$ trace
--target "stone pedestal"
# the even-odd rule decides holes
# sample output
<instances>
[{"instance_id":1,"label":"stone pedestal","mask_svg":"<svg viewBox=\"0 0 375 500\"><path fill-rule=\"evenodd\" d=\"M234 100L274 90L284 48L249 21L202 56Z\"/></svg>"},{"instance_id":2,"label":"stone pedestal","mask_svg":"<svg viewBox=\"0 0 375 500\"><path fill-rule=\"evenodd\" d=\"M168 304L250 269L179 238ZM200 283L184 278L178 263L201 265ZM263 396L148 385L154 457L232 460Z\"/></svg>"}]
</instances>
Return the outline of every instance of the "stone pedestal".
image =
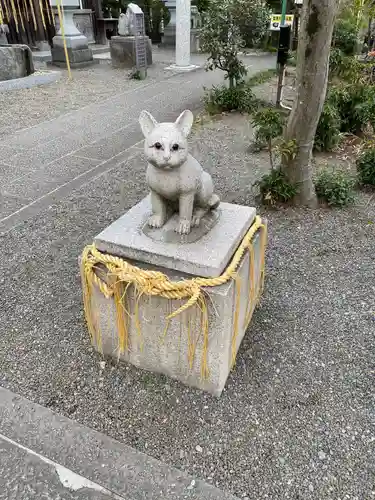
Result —
<instances>
[{"instance_id":1,"label":"stone pedestal","mask_svg":"<svg viewBox=\"0 0 375 500\"><path fill-rule=\"evenodd\" d=\"M262 262L264 257L261 234L257 232L253 238L254 264L251 271L249 265L249 253L245 252L237 272L237 281L231 280L219 286L205 288L204 294L208 312L208 345L205 346L201 326L201 309L196 305L171 320L166 331L166 316L184 304L186 300L170 300L157 296L137 295L137 291L129 287L126 293L125 305L130 348L118 357L144 370L162 373L179 380L186 384L220 395L224 387L231 368L232 354L237 352L256 304L260 283ZM210 214L210 229L195 228L189 236L172 235L175 221L169 221L161 230L146 230L146 223L151 211L150 200L146 198L101 233L95 239L96 248L102 252L121 257L141 268L162 272L173 280L190 279L194 277L219 277L227 267L246 233L254 222L256 212L254 208L222 203L214 216ZM115 300L111 298L106 299L97 286L92 285L90 302L91 318L101 335L94 342L95 347L106 355L117 359L119 352L118 319ZM209 376L206 380L200 375L206 347ZM106 274L98 268L98 275L105 279ZM201 231L202 237L197 240L195 231Z\"/></svg>"},{"instance_id":2,"label":"stone pedestal","mask_svg":"<svg viewBox=\"0 0 375 500\"><path fill-rule=\"evenodd\" d=\"M191 53L198 53L200 52L199 33L200 30L197 28L191 29L190 38L190 47Z\"/></svg>"},{"instance_id":3,"label":"stone pedestal","mask_svg":"<svg viewBox=\"0 0 375 500\"><path fill-rule=\"evenodd\" d=\"M136 38L133 36L115 36L111 38L109 45L110 45L110 51L113 68L128 68L130 69L136 67ZM152 46L151 41L146 35L147 59L147 66L152 65Z\"/></svg>"},{"instance_id":4,"label":"stone pedestal","mask_svg":"<svg viewBox=\"0 0 375 500\"><path fill-rule=\"evenodd\" d=\"M168 9L170 13L170 20L167 26L164 27L164 31L162 45L168 48L175 48L176 40L176 0L164 0L165 5Z\"/></svg>"},{"instance_id":5,"label":"stone pedestal","mask_svg":"<svg viewBox=\"0 0 375 500\"><path fill-rule=\"evenodd\" d=\"M172 26L170 22L164 29L164 32L161 46L163 47L170 48L175 48L176 40L176 26L174 23Z\"/></svg>"},{"instance_id":6,"label":"stone pedestal","mask_svg":"<svg viewBox=\"0 0 375 500\"><path fill-rule=\"evenodd\" d=\"M94 63L93 54L91 49L88 45L88 40L77 28L73 20L74 10L64 9L64 34L71 68L83 67ZM60 26L59 30L53 39L53 47L51 51L52 55L52 64L62 67L66 67L66 63L63 39Z\"/></svg>"}]
</instances>

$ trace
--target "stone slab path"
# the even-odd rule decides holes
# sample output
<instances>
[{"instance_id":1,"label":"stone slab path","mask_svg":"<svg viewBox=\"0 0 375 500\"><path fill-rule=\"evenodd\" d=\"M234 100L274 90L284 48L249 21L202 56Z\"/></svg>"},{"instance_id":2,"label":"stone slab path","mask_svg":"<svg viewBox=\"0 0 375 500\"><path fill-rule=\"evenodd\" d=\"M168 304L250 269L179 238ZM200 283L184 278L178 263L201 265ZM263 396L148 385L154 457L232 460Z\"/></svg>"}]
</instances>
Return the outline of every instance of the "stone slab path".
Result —
<instances>
[{"instance_id":1,"label":"stone slab path","mask_svg":"<svg viewBox=\"0 0 375 500\"><path fill-rule=\"evenodd\" d=\"M0 388L0 499L5 500L110 500L236 500L235 497L149 457L104 435L58 415L7 390Z\"/></svg>"},{"instance_id":2,"label":"stone slab path","mask_svg":"<svg viewBox=\"0 0 375 500\"><path fill-rule=\"evenodd\" d=\"M147 109L160 121L174 119L178 113L187 108L197 110L201 105L203 86L209 87L222 82L223 72L206 72L201 69L191 73L178 75L165 73L165 78L159 81L145 84L141 87L118 94L97 104L92 104L54 119L3 137L1 146L2 156L0 163L0 234L9 231L53 202L63 199L69 192L83 185L101 173L106 172L131 159L132 155L141 147L142 137L138 123L138 117L141 109ZM274 56L246 57L249 74L275 66Z\"/></svg>"}]
</instances>

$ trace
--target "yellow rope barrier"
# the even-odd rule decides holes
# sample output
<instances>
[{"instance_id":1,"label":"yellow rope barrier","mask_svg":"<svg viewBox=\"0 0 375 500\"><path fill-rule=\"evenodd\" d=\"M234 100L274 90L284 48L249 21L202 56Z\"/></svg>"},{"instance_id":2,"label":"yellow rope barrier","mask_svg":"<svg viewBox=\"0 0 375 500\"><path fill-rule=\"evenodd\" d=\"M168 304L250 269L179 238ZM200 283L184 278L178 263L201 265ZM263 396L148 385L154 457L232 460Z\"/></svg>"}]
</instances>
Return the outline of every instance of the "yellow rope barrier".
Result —
<instances>
[{"instance_id":1,"label":"yellow rope barrier","mask_svg":"<svg viewBox=\"0 0 375 500\"><path fill-rule=\"evenodd\" d=\"M66 43L64 27L63 15L62 14L63 9L61 0L57 0L57 4L58 14L60 24L61 34L63 41L64 50L66 61L68 73L69 80L73 79L72 78L69 57Z\"/></svg>"},{"instance_id":2,"label":"yellow rope barrier","mask_svg":"<svg viewBox=\"0 0 375 500\"><path fill-rule=\"evenodd\" d=\"M46 31L47 29L44 15L42 2L43 1L39 0L39 7L41 16L44 29Z\"/></svg>"},{"instance_id":3,"label":"yellow rope barrier","mask_svg":"<svg viewBox=\"0 0 375 500\"><path fill-rule=\"evenodd\" d=\"M11 18L8 7L7 2L7 0L4 0L5 15L7 23L9 23Z\"/></svg>"},{"instance_id":4,"label":"yellow rope barrier","mask_svg":"<svg viewBox=\"0 0 375 500\"><path fill-rule=\"evenodd\" d=\"M245 313L245 328L249 324L253 311L263 289L264 275L265 249L267 241L267 229L258 215L253 224L243 239L229 265L221 276L213 278L194 278L186 280L172 281L163 273L156 271L145 270L132 265L119 257L102 253L96 249L95 245L88 245L84 250L82 256L82 268L84 305L86 320L92 341L100 346L100 334L93 319L92 303L91 298L94 284L106 298L114 297L117 314L117 324L119 335L119 351L122 353L129 348L128 329L129 314L123 302L127 295L128 288L132 284L137 294L135 301L135 322L137 331L140 337L139 303L142 296L158 296L171 300L186 300L186 302L173 312L169 313L166 318L167 324L163 334L165 336L169 321L195 305L201 311L200 318L200 327L203 334L203 349L201 365L201 371L202 377L207 378L208 374L207 357L208 343L208 311L203 289L222 285L230 280L234 280L236 296L234 320L232 339L232 366L235 363L239 316L241 285L237 272L239 266L246 252L249 254L249 295ZM261 258L258 287L259 292L256 297L255 270L255 255L253 245L254 235L260 231L260 246ZM191 367L195 349L189 339L189 360ZM99 277L98 271L103 271L107 281ZM191 325L189 321L188 332L191 339Z\"/></svg>"},{"instance_id":5,"label":"yellow rope barrier","mask_svg":"<svg viewBox=\"0 0 375 500\"><path fill-rule=\"evenodd\" d=\"M36 18L35 11L33 3L33 0L29 0L29 3L32 16L34 27L34 31L37 31L37 23Z\"/></svg>"}]
</instances>

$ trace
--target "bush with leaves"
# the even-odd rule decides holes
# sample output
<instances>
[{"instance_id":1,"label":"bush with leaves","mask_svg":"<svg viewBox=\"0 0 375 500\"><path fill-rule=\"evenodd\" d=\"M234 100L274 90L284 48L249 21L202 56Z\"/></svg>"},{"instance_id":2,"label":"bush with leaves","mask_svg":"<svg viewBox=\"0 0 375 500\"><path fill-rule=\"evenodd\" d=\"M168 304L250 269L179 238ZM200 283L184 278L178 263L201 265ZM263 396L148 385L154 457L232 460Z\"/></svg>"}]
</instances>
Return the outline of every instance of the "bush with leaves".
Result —
<instances>
[{"instance_id":1,"label":"bush with leaves","mask_svg":"<svg viewBox=\"0 0 375 500\"><path fill-rule=\"evenodd\" d=\"M272 169L274 168L273 149L273 140L282 135L284 124L284 118L279 111L270 107L259 110L255 113L252 119L252 124L255 128L255 143L259 146L267 145L271 167Z\"/></svg>"},{"instance_id":2,"label":"bush with leaves","mask_svg":"<svg viewBox=\"0 0 375 500\"><path fill-rule=\"evenodd\" d=\"M332 168L323 168L316 176L314 182L317 198L325 202L330 206L337 206L342 207L351 204L354 200L354 195L355 179L347 173L341 170L336 170Z\"/></svg>"},{"instance_id":3,"label":"bush with leaves","mask_svg":"<svg viewBox=\"0 0 375 500\"><path fill-rule=\"evenodd\" d=\"M328 97L328 102L338 110L341 122L341 131L347 133L352 133L358 136L370 123L375 131L375 87L362 82L351 84L333 87L329 92Z\"/></svg>"},{"instance_id":4,"label":"bush with leaves","mask_svg":"<svg viewBox=\"0 0 375 500\"><path fill-rule=\"evenodd\" d=\"M235 0L235 8L233 12L235 24L238 26L246 47L253 47L258 45L268 30L270 19L271 11L266 1L264 0Z\"/></svg>"},{"instance_id":5,"label":"bush with leaves","mask_svg":"<svg viewBox=\"0 0 375 500\"><path fill-rule=\"evenodd\" d=\"M337 108L331 103L326 101L323 108L318 124L314 142L314 148L319 151L330 151L340 142L340 134L341 120Z\"/></svg>"},{"instance_id":6,"label":"bush with leaves","mask_svg":"<svg viewBox=\"0 0 375 500\"><path fill-rule=\"evenodd\" d=\"M330 52L329 71L329 76L330 80L335 78L344 81L352 83L357 83L361 81L365 76L365 66L355 57L346 55L338 48L333 47Z\"/></svg>"},{"instance_id":7,"label":"bush with leaves","mask_svg":"<svg viewBox=\"0 0 375 500\"><path fill-rule=\"evenodd\" d=\"M338 19L335 25L334 30L332 41L332 46L339 49L346 55L351 56L355 54L357 50L358 36L358 29L356 25L352 19Z\"/></svg>"},{"instance_id":8,"label":"bush with leaves","mask_svg":"<svg viewBox=\"0 0 375 500\"><path fill-rule=\"evenodd\" d=\"M250 87L244 84L233 87L228 87L225 85L219 86L215 86L206 91L203 99L204 101L206 111L210 114L216 114L222 112L227 112L236 110L241 112L245 112L249 113L253 111L255 104L255 97Z\"/></svg>"},{"instance_id":9,"label":"bush with leaves","mask_svg":"<svg viewBox=\"0 0 375 500\"><path fill-rule=\"evenodd\" d=\"M201 50L209 54L206 69L210 70L219 69L225 72L225 78L229 80L229 85L231 88L243 82L244 77L247 72L245 66L239 57L238 53L244 47L245 42L241 34L239 26L236 23L236 0L211 0L205 15L205 22L200 31L200 40Z\"/></svg>"},{"instance_id":10,"label":"bush with leaves","mask_svg":"<svg viewBox=\"0 0 375 500\"><path fill-rule=\"evenodd\" d=\"M366 185L370 186L375 187L375 147L373 146L366 149L361 153L357 159L356 164L358 175L359 181L362 185Z\"/></svg>"},{"instance_id":11,"label":"bush with leaves","mask_svg":"<svg viewBox=\"0 0 375 500\"><path fill-rule=\"evenodd\" d=\"M282 170L278 167L262 177L259 181L256 182L252 185L259 188L261 200L264 204L273 206L279 203L286 203L291 201L297 194L297 189L295 185L291 184Z\"/></svg>"}]
</instances>

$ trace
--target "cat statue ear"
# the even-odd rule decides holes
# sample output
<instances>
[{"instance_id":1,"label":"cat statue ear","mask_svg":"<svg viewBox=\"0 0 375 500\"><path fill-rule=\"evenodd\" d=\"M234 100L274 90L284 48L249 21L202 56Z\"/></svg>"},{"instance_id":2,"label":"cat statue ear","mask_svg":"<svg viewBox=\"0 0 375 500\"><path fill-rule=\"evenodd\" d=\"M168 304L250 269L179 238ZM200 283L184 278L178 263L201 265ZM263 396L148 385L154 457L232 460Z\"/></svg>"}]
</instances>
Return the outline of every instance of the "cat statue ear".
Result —
<instances>
[{"instance_id":1,"label":"cat statue ear","mask_svg":"<svg viewBox=\"0 0 375 500\"><path fill-rule=\"evenodd\" d=\"M140 112L139 121L141 128L144 137L148 137L157 125L158 123L152 115L147 111L144 110Z\"/></svg>"},{"instance_id":2,"label":"cat statue ear","mask_svg":"<svg viewBox=\"0 0 375 500\"><path fill-rule=\"evenodd\" d=\"M184 136L185 137L186 137L190 134L194 119L193 113L189 110L184 110L177 119L175 123L175 124L180 130Z\"/></svg>"}]
</instances>

